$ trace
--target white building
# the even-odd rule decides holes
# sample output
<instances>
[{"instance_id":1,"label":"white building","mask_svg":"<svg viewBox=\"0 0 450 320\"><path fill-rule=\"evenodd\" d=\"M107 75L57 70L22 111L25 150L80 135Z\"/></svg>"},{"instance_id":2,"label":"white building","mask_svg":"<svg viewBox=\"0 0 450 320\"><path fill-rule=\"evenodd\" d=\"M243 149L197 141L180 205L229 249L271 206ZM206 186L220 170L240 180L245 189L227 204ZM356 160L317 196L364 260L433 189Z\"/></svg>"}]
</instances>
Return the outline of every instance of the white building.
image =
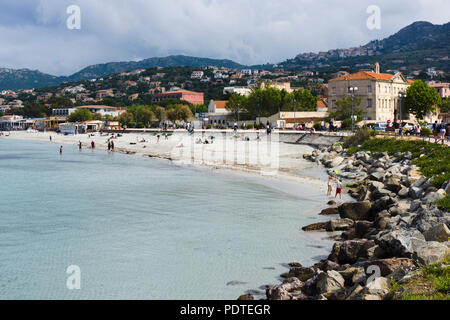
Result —
<instances>
[{"instance_id":1,"label":"white building","mask_svg":"<svg viewBox=\"0 0 450 320\"><path fill-rule=\"evenodd\" d=\"M250 95L252 91L250 88L246 87L225 87L223 90L223 94L236 94L245 96L249 96Z\"/></svg>"},{"instance_id":2,"label":"white building","mask_svg":"<svg viewBox=\"0 0 450 320\"><path fill-rule=\"evenodd\" d=\"M203 71L193 71L191 75L191 79L201 79L203 77L204 73Z\"/></svg>"}]
</instances>

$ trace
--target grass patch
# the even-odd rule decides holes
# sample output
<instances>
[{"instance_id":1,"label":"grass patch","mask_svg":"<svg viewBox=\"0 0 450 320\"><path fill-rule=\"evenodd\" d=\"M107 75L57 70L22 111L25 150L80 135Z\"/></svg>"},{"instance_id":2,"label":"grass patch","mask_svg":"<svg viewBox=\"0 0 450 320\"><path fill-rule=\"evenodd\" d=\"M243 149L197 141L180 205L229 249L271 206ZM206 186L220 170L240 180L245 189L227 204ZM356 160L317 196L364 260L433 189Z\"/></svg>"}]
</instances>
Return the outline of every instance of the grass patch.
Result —
<instances>
[{"instance_id":1,"label":"grass patch","mask_svg":"<svg viewBox=\"0 0 450 320\"><path fill-rule=\"evenodd\" d=\"M449 212L450 212L450 196L448 193L445 198L439 200L435 203L439 206L442 207Z\"/></svg>"},{"instance_id":2,"label":"grass patch","mask_svg":"<svg viewBox=\"0 0 450 320\"><path fill-rule=\"evenodd\" d=\"M434 177L433 184L435 187L440 188L444 182L450 180L450 148L445 145L435 144L419 140L402 140L390 138L373 138L363 143L360 147L350 147L346 152L352 154L358 151L371 151L372 153L383 152L387 151L389 155L393 155L397 152L411 152L413 160L412 163L420 167L420 172L427 177Z\"/></svg>"},{"instance_id":3,"label":"grass patch","mask_svg":"<svg viewBox=\"0 0 450 320\"><path fill-rule=\"evenodd\" d=\"M450 258L446 258L444 262L421 267L418 274L413 276L403 287L405 291L396 299L409 300L450 300ZM397 293L401 286L394 281L391 285L391 290Z\"/></svg>"}]
</instances>

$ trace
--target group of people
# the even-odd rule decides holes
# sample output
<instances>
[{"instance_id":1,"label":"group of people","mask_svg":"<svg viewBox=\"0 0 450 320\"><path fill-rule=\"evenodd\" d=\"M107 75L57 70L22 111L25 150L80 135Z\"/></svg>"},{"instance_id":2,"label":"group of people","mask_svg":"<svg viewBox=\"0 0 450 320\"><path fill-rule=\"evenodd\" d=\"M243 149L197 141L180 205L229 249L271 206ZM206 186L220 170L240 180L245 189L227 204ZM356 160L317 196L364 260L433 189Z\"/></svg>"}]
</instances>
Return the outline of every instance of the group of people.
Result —
<instances>
[{"instance_id":1,"label":"group of people","mask_svg":"<svg viewBox=\"0 0 450 320\"><path fill-rule=\"evenodd\" d=\"M328 178L328 189L327 194L328 196L332 196L332 192L334 181L336 181L336 188L335 199L339 194L339 198L342 199L342 179L338 178L331 174L330 174Z\"/></svg>"}]
</instances>

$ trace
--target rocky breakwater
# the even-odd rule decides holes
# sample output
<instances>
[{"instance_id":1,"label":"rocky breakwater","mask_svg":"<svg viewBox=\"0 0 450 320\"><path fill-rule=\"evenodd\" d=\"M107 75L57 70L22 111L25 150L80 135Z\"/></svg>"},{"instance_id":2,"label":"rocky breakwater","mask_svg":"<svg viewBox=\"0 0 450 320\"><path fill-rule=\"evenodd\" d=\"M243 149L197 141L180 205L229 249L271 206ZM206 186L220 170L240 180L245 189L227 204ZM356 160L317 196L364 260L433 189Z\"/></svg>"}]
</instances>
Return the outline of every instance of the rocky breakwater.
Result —
<instances>
[{"instance_id":1,"label":"rocky breakwater","mask_svg":"<svg viewBox=\"0 0 450 320\"><path fill-rule=\"evenodd\" d=\"M358 152L352 155L346 154L340 145L316 150L305 158L327 166L329 173L338 173L341 177L354 180L347 184L346 189L355 201L332 206L319 213L323 216L330 216L330 220L302 227L304 231L318 230L331 231L341 231L328 257L312 266L305 267L298 263L291 263L289 272L282 275L286 279L282 284L270 287L266 291L267 299L282 300L371 300L392 299L394 295L391 286L392 280L402 284L421 266L443 261L450 253L450 214L445 210L435 205L435 201L445 196L445 190L432 187L432 179L428 179L420 174L417 167L411 164L411 153L398 153L391 157L386 153L372 154L368 152Z\"/></svg>"}]
</instances>

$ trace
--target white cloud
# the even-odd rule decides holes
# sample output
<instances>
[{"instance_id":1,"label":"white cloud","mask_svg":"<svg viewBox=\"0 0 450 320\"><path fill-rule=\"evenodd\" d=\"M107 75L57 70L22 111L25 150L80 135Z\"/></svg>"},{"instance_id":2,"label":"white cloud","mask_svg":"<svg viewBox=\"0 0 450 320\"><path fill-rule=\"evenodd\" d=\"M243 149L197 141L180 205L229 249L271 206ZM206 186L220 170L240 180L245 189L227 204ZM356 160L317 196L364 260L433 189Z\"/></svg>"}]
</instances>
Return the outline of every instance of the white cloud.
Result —
<instances>
[{"instance_id":1,"label":"white cloud","mask_svg":"<svg viewBox=\"0 0 450 320\"><path fill-rule=\"evenodd\" d=\"M427 0L347 0L337 1L291 0L274 1L264 0L170 0L164 1L142 0L71 0L42 0L38 2L30 0L21 1L20 5L6 0L0 0L2 11L0 15L0 35L2 42L0 49L0 59L2 66L16 68L27 67L55 74L70 74L90 64L178 54L217 58L227 58L246 64L254 64L270 62L279 62L303 52L324 50L361 45L371 40L388 36L414 21L423 20L441 24L447 22L450 2L446 0L434 0L432 6ZM366 26L366 8L372 4L380 6L382 18L381 30L368 30ZM81 30L67 30L65 23L67 18L66 9L71 3L81 7Z\"/></svg>"}]
</instances>

